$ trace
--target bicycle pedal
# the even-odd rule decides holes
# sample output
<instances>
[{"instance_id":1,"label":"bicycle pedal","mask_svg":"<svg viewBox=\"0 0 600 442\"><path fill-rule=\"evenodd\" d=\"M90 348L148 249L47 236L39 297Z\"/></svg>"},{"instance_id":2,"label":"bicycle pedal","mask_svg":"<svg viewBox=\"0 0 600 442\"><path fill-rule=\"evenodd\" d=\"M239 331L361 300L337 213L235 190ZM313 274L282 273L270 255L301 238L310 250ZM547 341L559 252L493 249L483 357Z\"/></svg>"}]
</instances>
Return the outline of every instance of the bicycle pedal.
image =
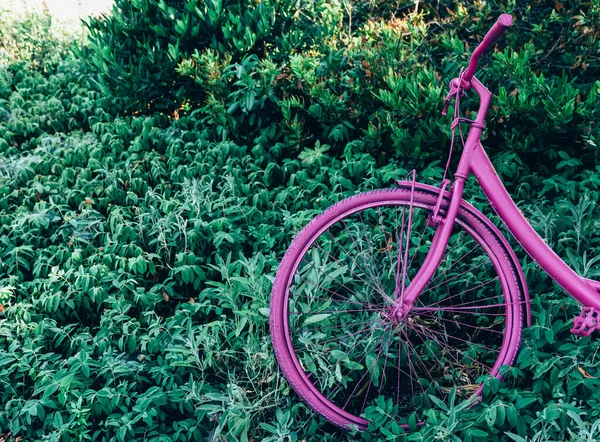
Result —
<instances>
[{"instance_id":1,"label":"bicycle pedal","mask_svg":"<svg viewBox=\"0 0 600 442\"><path fill-rule=\"evenodd\" d=\"M596 330L600 330L600 322L599 320L600 312L591 307L584 307L580 315L574 318L574 323L573 327L570 331L575 335L580 336L589 336Z\"/></svg>"}]
</instances>

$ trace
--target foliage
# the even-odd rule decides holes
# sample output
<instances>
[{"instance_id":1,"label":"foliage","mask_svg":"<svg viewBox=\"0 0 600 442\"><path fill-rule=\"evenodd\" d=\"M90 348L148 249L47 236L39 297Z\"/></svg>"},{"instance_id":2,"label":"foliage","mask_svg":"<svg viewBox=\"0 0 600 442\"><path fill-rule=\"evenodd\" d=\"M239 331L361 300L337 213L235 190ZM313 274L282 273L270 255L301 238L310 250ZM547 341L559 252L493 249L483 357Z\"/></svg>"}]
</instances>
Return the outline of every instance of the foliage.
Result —
<instances>
[{"instance_id":1,"label":"foliage","mask_svg":"<svg viewBox=\"0 0 600 442\"><path fill-rule=\"evenodd\" d=\"M52 64L61 58L67 56L71 48L74 38L81 38L83 34L80 30L71 28L53 18L43 2L41 8L33 8L29 4L14 0L3 0L0 4L0 60L2 64L21 62L39 69L43 71L48 64Z\"/></svg>"},{"instance_id":2,"label":"foliage","mask_svg":"<svg viewBox=\"0 0 600 442\"><path fill-rule=\"evenodd\" d=\"M200 59L205 52L208 57L225 54L237 62L251 55L281 59L300 49L320 43L330 35L341 14L341 5L336 1L330 5L325 2L302 1L297 4L288 0L211 0L204 2L193 0L134 0L115 2L112 15L89 20L90 39L89 60L100 72L99 85L104 91L113 90L115 96L127 98L126 107L139 111L187 109L203 99L204 90L187 77L179 74L180 64L201 63ZM218 63L218 58L206 62Z\"/></svg>"},{"instance_id":3,"label":"foliage","mask_svg":"<svg viewBox=\"0 0 600 442\"><path fill-rule=\"evenodd\" d=\"M90 21L90 44L73 57L28 69L20 62L0 66L0 393L0 433L18 440L138 440L161 441L210 440L395 440L403 431L390 418L390 405L378 400L365 413L374 422L368 433L341 433L326 425L293 394L276 365L267 331L269 295L275 269L292 237L320 210L357 191L388 186L415 166L422 180L435 185L441 180L440 154L446 153L448 120L439 116L444 85L468 58L461 37L473 47L498 11L490 3L422 5L391 3L388 7L363 2L303 2L196 1L117 1L114 15ZM515 9L520 23L480 75L496 94L486 144L512 194L545 239L581 273L597 279L599 171L596 167L598 136L598 5L592 2L535 3ZM403 437L409 440L523 441L598 439L598 338L574 338L568 331L579 309L523 256L525 273L533 296L534 326L524 332L524 345L515 367L507 370L504 383L487 379L482 404L467 409L458 401L437 404L425 426ZM476 207L485 208L483 195L469 188ZM89 81L89 61L97 72Z\"/></svg>"},{"instance_id":4,"label":"foliage","mask_svg":"<svg viewBox=\"0 0 600 442\"><path fill-rule=\"evenodd\" d=\"M242 2L141 1L116 1L114 16L89 22L93 39L86 57L98 70L100 88L118 98L126 97L129 109L145 113L160 110L176 118L186 112L205 124L213 141L227 139L245 145L260 137L280 143L287 149L311 148L317 141L331 146L334 154L361 152L372 153L381 164L396 154L406 159L442 154L447 144L446 120L440 115L439 97L470 53L461 41L471 46L479 40L498 14L493 5L477 3L471 6L422 5L417 14L407 5L391 3L385 10L370 3L330 2L325 3L296 1L259 2L254 6L244 8ZM493 60L493 67L480 75L498 95L489 122L487 146L507 148L532 159L551 173L560 151L587 161L596 161L598 140L598 44L598 7L591 2L572 2L553 7L541 1L523 8L509 5L518 20ZM394 17L385 21L372 13ZM535 134L528 127L537 127Z\"/></svg>"}]
</instances>

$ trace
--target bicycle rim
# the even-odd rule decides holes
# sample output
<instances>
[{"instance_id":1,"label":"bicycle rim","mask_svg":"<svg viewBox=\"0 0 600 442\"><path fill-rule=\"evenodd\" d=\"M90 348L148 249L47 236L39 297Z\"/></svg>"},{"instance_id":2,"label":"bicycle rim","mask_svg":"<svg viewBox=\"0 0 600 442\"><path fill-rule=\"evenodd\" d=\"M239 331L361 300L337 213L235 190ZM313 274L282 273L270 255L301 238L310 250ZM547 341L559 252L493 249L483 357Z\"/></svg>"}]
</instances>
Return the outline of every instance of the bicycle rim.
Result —
<instances>
[{"instance_id":1,"label":"bicycle rim","mask_svg":"<svg viewBox=\"0 0 600 442\"><path fill-rule=\"evenodd\" d=\"M337 425L364 429L369 421L360 416L374 403L390 405L395 419L405 427L422 421L426 410L435 405L436 399L446 400L449 391L455 386L458 395L466 399L478 392L478 380L486 374L497 376L500 365L512 363L520 340L521 310L510 289L515 279L502 248L489 231L466 216L459 216L441 264L407 316L400 322L391 313L392 302L410 282L418 270L429 248L434 229L426 223L436 199L417 192L411 208L408 191L388 190L355 196L340 203L313 221L299 234L282 262L274 285L271 318L273 342L280 366L294 388L312 408Z\"/></svg>"}]
</instances>

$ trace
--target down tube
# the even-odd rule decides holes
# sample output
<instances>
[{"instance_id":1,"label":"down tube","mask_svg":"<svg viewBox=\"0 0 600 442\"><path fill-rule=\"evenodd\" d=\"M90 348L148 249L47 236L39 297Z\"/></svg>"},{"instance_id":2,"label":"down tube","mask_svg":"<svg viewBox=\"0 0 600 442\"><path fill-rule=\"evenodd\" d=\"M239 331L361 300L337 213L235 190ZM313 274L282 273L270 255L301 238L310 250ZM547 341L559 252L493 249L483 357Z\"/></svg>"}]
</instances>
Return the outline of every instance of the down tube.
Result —
<instances>
[{"instance_id":1,"label":"down tube","mask_svg":"<svg viewBox=\"0 0 600 442\"><path fill-rule=\"evenodd\" d=\"M477 143L470 159L470 168L482 188L490 203L512 234L536 263L564 289L580 303L600 310L600 294L577 275L544 241L531 226L511 198L492 165L481 143Z\"/></svg>"}]
</instances>

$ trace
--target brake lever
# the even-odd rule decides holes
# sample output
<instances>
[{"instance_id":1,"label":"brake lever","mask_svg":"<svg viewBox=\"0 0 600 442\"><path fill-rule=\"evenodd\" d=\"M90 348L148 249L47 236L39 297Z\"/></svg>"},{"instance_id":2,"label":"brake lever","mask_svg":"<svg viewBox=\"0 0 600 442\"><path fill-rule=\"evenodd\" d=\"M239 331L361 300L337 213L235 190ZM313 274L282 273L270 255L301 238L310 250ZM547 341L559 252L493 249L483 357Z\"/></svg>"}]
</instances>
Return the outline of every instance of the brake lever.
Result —
<instances>
[{"instance_id":1,"label":"brake lever","mask_svg":"<svg viewBox=\"0 0 600 442\"><path fill-rule=\"evenodd\" d=\"M461 86L456 86L460 81L457 77L450 82L450 91L444 100L444 107L441 115L446 115L449 108L450 103L453 98L459 94L464 94L464 90Z\"/></svg>"},{"instance_id":2,"label":"brake lever","mask_svg":"<svg viewBox=\"0 0 600 442\"><path fill-rule=\"evenodd\" d=\"M442 115L444 116L448 114L447 113L451 100L451 96L449 94L444 100L444 106L442 111Z\"/></svg>"}]
</instances>

